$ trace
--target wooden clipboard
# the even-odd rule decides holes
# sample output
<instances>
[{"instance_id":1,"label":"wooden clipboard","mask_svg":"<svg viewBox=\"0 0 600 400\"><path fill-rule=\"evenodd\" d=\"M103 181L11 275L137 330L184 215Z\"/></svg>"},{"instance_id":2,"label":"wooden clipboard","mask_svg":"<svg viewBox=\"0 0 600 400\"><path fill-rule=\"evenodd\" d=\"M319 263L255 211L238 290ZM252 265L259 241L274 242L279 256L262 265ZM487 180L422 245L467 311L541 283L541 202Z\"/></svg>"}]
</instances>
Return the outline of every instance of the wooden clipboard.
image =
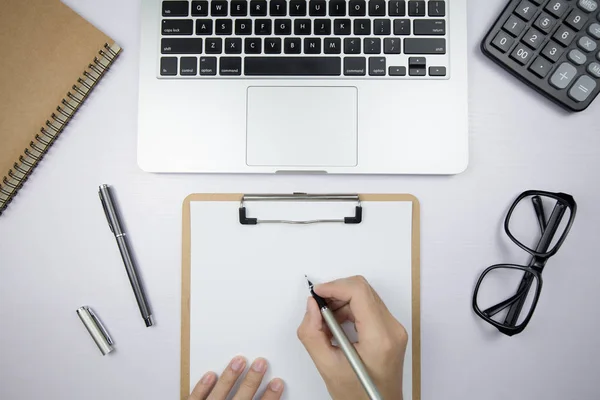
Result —
<instances>
[{"instance_id":1,"label":"wooden clipboard","mask_svg":"<svg viewBox=\"0 0 600 400\"><path fill-rule=\"evenodd\" d=\"M185 400L189 397L190 379L190 340L191 254L192 239L191 234L191 202L229 202L233 201L242 202L245 194L192 194L185 199L183 205L182 238L182 289L181 312L181 386L180 399ZM413 400L421 400L421 333L420 310L420 205L417 198L408 194L359 194L360 202L412 202L412 249L411 253L412 279L412 344L412 386Z\"/></svg>"}]
</instances>

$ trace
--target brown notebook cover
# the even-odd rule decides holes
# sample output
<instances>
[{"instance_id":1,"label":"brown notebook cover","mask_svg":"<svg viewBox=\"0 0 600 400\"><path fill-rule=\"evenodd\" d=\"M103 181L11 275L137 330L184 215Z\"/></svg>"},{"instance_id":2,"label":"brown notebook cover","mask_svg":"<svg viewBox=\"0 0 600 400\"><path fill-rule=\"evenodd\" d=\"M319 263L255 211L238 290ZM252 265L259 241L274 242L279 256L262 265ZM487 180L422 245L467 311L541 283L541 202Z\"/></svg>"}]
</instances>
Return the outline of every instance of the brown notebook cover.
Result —
<instances>
[{"instance_id":1,"label":"brown notebook cover","mask_svg":"<svg viewBox=\"0 0 600 400\"><path fill-rule=\"evenodd\" d=\"M2 54L0 60L0 146L0 216L46 153L121 51L117 44L59 0L3 0L0 15L0 47Z\"/></svg>"}]
</instances>

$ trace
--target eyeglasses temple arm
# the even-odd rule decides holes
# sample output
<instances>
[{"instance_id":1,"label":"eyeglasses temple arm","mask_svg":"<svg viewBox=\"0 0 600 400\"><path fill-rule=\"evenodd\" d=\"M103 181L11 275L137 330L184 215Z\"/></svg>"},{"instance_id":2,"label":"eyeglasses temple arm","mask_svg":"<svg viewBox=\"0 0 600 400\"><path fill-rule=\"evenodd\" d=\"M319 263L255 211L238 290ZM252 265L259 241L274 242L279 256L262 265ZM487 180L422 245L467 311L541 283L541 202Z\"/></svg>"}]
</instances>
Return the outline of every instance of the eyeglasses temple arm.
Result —
<instances>
[{"instance_id":1,"label":"eyeglasses temple arm","mask_svg":"<svg viewBox=\"0 0 600 400\"><path fill-rule=\"evenodd\" d=\"M543 235L547 227L547 222L543 206L543 203L541 197L536 195L532 197L532 201L535 212L540 226L541 234Z\"/></svg>"},{"instance_id":2,"label":"eyeglasses temple arm","mask_svg":"<svg viewBox=\"0 0 600 400\"><path fill-rule=\"evenodd\" d=\"M558 229L567 207L561 203L557 203L554 208L551 215L546 228L536 248L536 252L543 253L547 252ZM516 326L520 314L523 306L526 300L527 296L521 296L518 301L512 304L509 310L504 323L509 326ZM535 276L529 273L525 273L516 294L518 294L523 290L527 289L528 292ZM533 257L530 263L530 266L534 265L537 261L537 257Z\"/></svg>"},{"instance_id":3,"label":"eyeglasses temple arm","mask_svg":"<svg viewBox=\"0 0 600 400\"><path fill-rule=\"evenodd\" d=\"M492 317L502 310L518 301L520 297L527 293L525 290L522 290L510 298L481 312L488 317Z\"/></svg>"}]
</instances>

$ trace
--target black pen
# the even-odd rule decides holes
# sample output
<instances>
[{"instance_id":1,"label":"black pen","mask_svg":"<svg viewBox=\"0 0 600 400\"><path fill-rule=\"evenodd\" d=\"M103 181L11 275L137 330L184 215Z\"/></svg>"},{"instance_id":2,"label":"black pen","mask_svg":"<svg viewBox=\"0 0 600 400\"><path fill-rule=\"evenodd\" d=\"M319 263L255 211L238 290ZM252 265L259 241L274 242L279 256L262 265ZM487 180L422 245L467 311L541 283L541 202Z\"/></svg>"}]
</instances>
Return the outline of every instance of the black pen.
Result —
<instances>
[{"instance_id":1,"label":"black pen","mask_svg":"<svg viewBox=\"0 0 600 400\"><path fill-rule=\"evenodd\" d=\"M147 327L153 326L152 314L146 298L145 292L137 272L137 269L133 260L126 238L126 234L123 230L122 226L115 202L112 196L108 185L101 185L99 189L99 196L107 218L109 226L115 237L135 296L142 316Z\"/></svg>"},{"instance_id":2,"label":"black pen","mask_svg":"<svg viewBox=\"0 0 600 400\"><path fill-rule=\"evenodd\" d=\"M383 400L376 387L369 375L365 366L352 343L348 339L340 325L337 321L333 312L328 306L326 300L321 297L314 292L314 284L305 276L307 280L312 297L315 299L323 317L333 336L336 340L363 387L371 400Z\"/></svg>"}]
</instances>

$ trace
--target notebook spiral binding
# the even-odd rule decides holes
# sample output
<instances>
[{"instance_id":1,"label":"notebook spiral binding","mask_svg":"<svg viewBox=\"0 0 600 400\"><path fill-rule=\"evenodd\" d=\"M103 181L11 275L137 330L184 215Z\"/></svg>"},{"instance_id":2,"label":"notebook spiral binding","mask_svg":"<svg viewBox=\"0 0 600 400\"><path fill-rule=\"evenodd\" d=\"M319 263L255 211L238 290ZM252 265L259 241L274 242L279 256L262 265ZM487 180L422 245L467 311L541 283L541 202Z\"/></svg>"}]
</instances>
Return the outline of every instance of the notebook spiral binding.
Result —
<instances>
[{"instance_id":1,"label":"notebook spiral binding","mask_svg":"<svg viewBox=\"0 0 600 400\"><path fill-rule=\"evenodd\" d=\"M3 213L53 144L102 77L120 54L121 49L117 44L111 45L106 43L75 84L58 106L56 110L46 122L34 139L15 163L12 168L0 183L0 215Z\"/></svg>"}]
</instances>

